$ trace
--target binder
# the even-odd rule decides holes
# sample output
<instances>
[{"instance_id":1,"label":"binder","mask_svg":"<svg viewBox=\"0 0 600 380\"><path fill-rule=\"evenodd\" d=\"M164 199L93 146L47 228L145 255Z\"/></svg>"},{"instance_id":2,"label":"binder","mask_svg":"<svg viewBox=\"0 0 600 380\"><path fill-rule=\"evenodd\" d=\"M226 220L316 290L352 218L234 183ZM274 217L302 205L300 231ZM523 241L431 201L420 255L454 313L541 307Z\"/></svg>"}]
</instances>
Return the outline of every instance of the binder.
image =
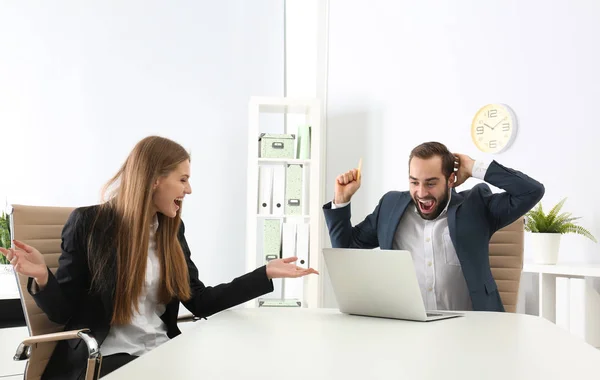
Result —
<instances>
[{"instance_id":1,"label":"binder","mask_svg":"<svg viewBox=\"0 0 600 380\"><path fill-rule=\"evenodd\" d=\"M272 200L273 178L273 168L270 166L261 165L263 166L259 166L259 186L258 213L260 215L271 215L272 211Z\"/></svg>"},{"instance_id":2,"label":"binder","mask_svg":"<svg viewBox=\"0 0 600 380\"><path fill-rule=\"evenodd\" d=\"M286 279L280 278L276 278L272 279L273 284L273 288L274 288L272 292L264 295L260 298L267 299L275 299L280 300L284 298L283 289L283 281Z\"/></svg>"},{"instance_id":3,"label":"binder","mask_svg":"<svg viewBox=\"0 0 600 380\"><path fill-rule=\"evenodd\" d=\"M305 277L300 277L298 278L286 278L283 289L283 298L286 300L297 300L301 303L303 299L303 292Z\"/></svg>"},{"instance_id":4,"label":"binder","mask_svg":"<svg viewBox=\"0 0 600 380\"><path fill-rule=\"evenodd\" d=\"M273 174L272 197L272 214L278 216L284 216L285 192L285 183L286 171L284 165L278 165L273 168Z\"/></svg>"},{"instance_id":5,"label":"binder","mask_svg":"<svg viewBox=\"0 0 600 380\"><path fill-rule=\"evenodd\" d=\"M297 235L296 236L296 254L298 258L296 265L303 268L309 268L309 227L309 223L301 223L296 226Z\"/></svg>"},{"instance_id":6,"label":"binder","mask_svg":"<svg viewBox=\"0 0 600 380\"><path fill-rule=\"evenodd\" d=\"M257 226L257 233L256 258L257 262L266 264L271 260L279 257L277 239L277 232L279 224L279 219L266 219L264 220L258 219L262 221ZM262 296L259 300L259 305L262 300L281 300L283 297L283 279L272 279L274 290L271 292Z\"/></svg>"},{"instance_id":7,"label":"binder","mask_svg":"<svg viewBox=\"0 0 600 380\"><path fill-rule=\"evenodd\" d=\"M281 221L278 219L265 219L263 223L263 251L265 262L266 263L271 260L280 258L281 244Z\"/></svg>"},{"instance_id":8,"label":"binder","mask_svg":"<svg viewBox=\"0 0 600 380\"><path fill-rule=\"evenodd\" d=\"M290 257L291 248L286 248L293 244L295 253L293 256L299 257L295 264L298 266L304 268L309 268L309 262L308 258L309 250L309 223L299 222L301 223L284 223L283 243L284 245L284 257ZM284 288L284 299L294 299L303 300L305 278L293 278L285 279Z\"/></svg>"},{"instance_id":9,"label":"binder","mask_svg":"<svg viewBox=\"0 0 600 380\"><path fill-rule=\"evenodd\" d=\"M285 190L285 215L301 215L302 213L301 201L302 191L302 165L296 164L288 164L286 169Z\"/></svg>"},{"instance_id":10,"label":"binder","mask_svg":"<svg viewBox=\"0 0 600 380\"><path fill-rule=\"evenodd\" d=\"M298 126L297 151L296 158L301 159L310 159L311 137L311 127L307 125Z\"/></svg>"},{"instance_id":11,"label":"binder","mask_svg":"<svg viewBox=\"0 0 600 380\"><path fill-rule=\"evenodd\" d=\"M296 223L283 222L282 243L282 257L286 258L287 257L291 257L296 256Z\"/></svg>"}]
</instances>

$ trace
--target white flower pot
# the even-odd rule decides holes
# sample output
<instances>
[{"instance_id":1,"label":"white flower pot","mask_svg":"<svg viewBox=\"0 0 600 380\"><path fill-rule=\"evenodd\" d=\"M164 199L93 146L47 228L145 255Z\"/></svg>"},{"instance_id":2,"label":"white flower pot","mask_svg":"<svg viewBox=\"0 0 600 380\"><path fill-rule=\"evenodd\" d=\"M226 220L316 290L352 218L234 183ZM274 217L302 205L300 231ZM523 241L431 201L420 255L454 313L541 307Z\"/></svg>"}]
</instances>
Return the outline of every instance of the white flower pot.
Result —
<instances>
[{"instance_id":1,"label":"white flower pot","mask_svg":"<svg viewBox=\"0 0 600 380\"><path fill-rule=\"evenodd\" d=\"M534 260L535 264L546 264L553 265L557 263L561 234L557 233L530 233L529 235L530 247L533 252Z\"/></svg>"}]
</instances>

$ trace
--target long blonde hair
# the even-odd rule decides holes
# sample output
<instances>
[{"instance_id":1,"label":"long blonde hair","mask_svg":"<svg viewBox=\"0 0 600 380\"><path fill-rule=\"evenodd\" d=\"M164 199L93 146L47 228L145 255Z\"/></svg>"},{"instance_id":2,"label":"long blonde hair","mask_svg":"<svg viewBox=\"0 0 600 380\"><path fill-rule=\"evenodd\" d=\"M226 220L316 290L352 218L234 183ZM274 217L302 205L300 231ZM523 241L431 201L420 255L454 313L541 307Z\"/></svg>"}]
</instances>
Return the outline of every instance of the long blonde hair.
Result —
<instances>
[{"instance_id":1,"label":"long blonde hair","mask_svg":"<svg viewBox=\"0 0 600 380\"><path fill-rule=\"evenodd\" d=\"M104 185L103 196L107 200L102 206L104 212L111 215L112 223L116 228L112 247L116 249L116 285L114 296L114 305L111 324L125 324L131 321L134 309L138 311L138 299L144 287L150 235L150 226L153 216L153 185L159 177L167 175L181 163L190 159L190 155L182 146L171 140L156 136L149 136L137 143L118 172ZM159 225L156 235L156 250L161 264L159 296L159 302L166 304L175 298L187 301L191 296L187 263L178 238L178 233L181 221L181 208L173 219L157 212ZM92 284L96 284L98 288L106 287L106 268L112 266L106 252L91 252L95 258L96 267L93 271ZM91 245L94 251L107 248L106 244ZM111 239L107 235L99 240Z\"/></svg>"}]
</instances>

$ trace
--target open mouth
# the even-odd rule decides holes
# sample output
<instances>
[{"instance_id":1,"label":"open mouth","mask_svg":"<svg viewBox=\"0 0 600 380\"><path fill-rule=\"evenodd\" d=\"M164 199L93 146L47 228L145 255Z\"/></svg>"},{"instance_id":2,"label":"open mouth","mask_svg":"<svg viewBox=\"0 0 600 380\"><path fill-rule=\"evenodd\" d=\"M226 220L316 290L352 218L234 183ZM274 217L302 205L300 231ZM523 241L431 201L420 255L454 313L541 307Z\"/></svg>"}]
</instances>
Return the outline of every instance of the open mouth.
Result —
<instances>
[{"instance_id":1,"label":"open mouth","mask_svg":"<svg viewBox=\"0 0 600 380\"><path fill-rule=\"evenodd\" d=\"M174 201L174 203L178 210L181 206L183 201L183 198L176 198Z\"/></svg>"},{"instance_id":2,"label":"open mouth","mask_svg":"<svg viewBox=\"0 0 600 380\"><path fill-rule=\"evenodd\" d=\"M425 200L418 200L417 204L418 203L420 211L425 214L431 213L434 209L436 203L435 200L431 199L427 199Z\"/></svg>"}]
</instances>

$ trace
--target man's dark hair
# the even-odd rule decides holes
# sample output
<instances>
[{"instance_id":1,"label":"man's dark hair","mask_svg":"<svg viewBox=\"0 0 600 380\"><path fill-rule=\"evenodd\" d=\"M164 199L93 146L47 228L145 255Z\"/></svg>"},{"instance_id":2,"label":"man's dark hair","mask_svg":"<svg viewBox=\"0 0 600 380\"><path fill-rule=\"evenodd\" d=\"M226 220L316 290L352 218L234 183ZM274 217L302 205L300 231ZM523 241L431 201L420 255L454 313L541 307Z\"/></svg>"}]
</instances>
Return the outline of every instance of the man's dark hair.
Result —
<instances>
[{"instance_id":1,"label":"man's dark hair","mask_svg":"<svg viewBox=\"0 0 600 380\"><path fill-rule=\"evenodd\" d=\"M409 166L413 156L422 159L429 159L435 156L441 157L442 161L442 171L447 180L454 171L455 161L455 156L447 148L444 144L437 142L426 142L419 145L412 150L410 154L409 161Z\"/></svg>"}]
</instances>

